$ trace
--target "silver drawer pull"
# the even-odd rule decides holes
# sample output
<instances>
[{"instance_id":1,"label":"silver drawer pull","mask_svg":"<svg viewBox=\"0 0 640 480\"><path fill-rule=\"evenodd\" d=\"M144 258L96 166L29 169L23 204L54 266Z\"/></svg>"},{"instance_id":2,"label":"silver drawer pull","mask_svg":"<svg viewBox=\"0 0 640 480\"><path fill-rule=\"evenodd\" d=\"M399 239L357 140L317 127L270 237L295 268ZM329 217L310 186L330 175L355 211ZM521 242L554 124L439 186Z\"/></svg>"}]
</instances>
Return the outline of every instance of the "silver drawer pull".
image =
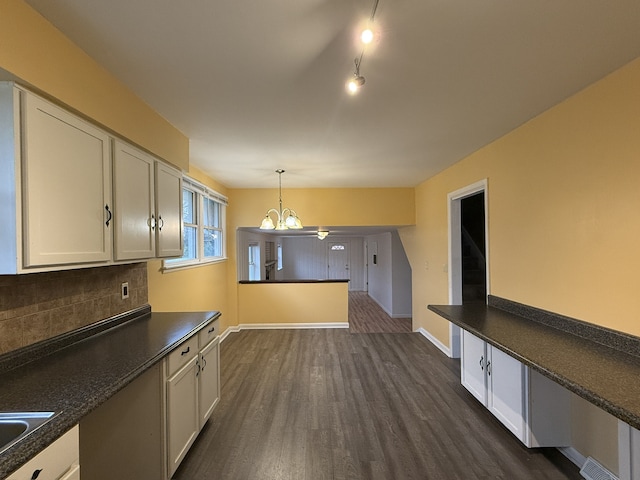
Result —
<instances>
[{"instance_id":1,"label":"silver drawer pull","mask_svg":"<svg viewBox=\"0 0 640 480\"><path fill-rule=\"evenodd\" d=\"M181 355L184 355L189 353L190 351L190 347L187 347L187 349L181 352Z\"/></svg>"}]
</instances>

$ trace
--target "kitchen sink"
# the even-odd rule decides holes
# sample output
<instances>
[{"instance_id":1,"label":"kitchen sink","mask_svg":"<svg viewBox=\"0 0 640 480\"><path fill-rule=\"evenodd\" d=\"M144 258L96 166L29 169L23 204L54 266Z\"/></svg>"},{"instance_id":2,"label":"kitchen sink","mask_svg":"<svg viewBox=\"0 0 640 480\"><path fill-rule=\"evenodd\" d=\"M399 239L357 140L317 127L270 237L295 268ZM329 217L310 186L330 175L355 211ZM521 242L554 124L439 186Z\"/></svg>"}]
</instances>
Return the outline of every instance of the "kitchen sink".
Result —
<instances>
[{"instance_id":1,"label":"kitchen sink","mask_svg":"<svg viewBox=\"0 0 640 480\"><path fill-rule=\"evenodd\" d=\"M54 412L18 412L0 413L0 453L7 449L33 431L45 423L54 416Z\"/></svg>"}]
</instances>

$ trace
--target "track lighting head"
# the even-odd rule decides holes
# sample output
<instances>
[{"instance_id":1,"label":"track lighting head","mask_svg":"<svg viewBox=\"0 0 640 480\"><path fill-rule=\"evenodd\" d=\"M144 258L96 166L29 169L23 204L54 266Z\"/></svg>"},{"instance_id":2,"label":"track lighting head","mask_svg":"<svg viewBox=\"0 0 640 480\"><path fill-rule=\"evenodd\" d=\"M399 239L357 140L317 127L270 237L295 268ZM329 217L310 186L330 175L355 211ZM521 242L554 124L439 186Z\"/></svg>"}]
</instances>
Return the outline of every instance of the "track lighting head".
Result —
<instances>
[{"instance_id":1,"label":"track lighting head","mask_svg":"<svg viewBox=\"0 0 640 480\"><path fill-rule=\"evenodd\" d=\"M348 82L347 87L348 91L352 94L355 94L359 89L359 88L363 86L365 82L365 78L360 75L360 66L362 59L362 53L359 58L355 58L354 62L355 64L355 69L353 78Z\"/></svg>"},{"instance_id":2,"label":"track lighting head","mask_svg":"<svg viewBox=\"0 0 640 480\"><path fill-rule=\"evenodd\" d=\"M359 89L359 88L363 86L365 82L365 78L363 76L359 75L354 75L354 76L348 83L347 87L350 93L355 94Z\"/></svg>"},{"instance_id":3,"label":"track lighting head","mask_svg":"<svg viewBox=\"0 0 640 480\"><path fill-rule=\"evenodd\" d=\"M361 40L364 44L368 44L372 42L374 35L373 31L370 28L364 29L361 34Z\"/></svg>"}]
</instances>

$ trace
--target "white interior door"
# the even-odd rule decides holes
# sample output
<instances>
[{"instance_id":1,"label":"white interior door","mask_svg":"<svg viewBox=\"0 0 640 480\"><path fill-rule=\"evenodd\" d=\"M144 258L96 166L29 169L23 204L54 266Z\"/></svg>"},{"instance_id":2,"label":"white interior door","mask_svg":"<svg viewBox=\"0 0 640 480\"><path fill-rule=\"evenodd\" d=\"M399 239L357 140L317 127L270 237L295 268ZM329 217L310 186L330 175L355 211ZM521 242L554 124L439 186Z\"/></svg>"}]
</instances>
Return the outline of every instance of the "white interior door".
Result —
<instances>
[{"instance_id":1,"label":"white interior door","mask_svg":"<svg viewBox=\"0 0 640 480\"><path fill-rule=\"evenodd\" d=\"M349 253L348 244L345 242L330 242L328 245L328 279L350 279L349 258Z\"/></svg>"},{"instance_id":2,"label":"white interior door","mask_svg":"<svg viewBox=\"0 0 640 480\"><path fill-rule=\"evenodd\" d=\"M260 257L260 247L258 243L250 243L248 247L248 272L250 281L257 281L261 280Z\"/></svg>"}]
</instances>

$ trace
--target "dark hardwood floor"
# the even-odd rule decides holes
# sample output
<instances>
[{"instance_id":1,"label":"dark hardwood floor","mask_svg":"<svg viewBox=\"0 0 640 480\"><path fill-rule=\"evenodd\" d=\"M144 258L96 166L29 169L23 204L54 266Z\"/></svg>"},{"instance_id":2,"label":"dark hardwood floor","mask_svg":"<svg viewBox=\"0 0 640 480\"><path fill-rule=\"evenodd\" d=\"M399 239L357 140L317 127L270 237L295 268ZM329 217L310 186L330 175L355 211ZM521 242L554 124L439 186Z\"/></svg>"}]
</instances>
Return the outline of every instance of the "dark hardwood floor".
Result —
<instances>
[{"instance_id":1,"label":"dark hardwood floor","mask_svg":"<svg viewBox=\"0 0 640 480\"><path fill-rule=\"evenodd\" d=\"M410 333L412 330L412 318L392 318L369 296L367 292L349 292L349 303L348 312L349 328L351 333Z\"/></svg>"},{"instance_id":2,"label":"dark hardwood floor","mask_svg":"<svg viewBox=\"0 0 640 480\"><path fill-rule=\"evenodd\" d=\"M579 470L554 450L527 450L459 384L459 361L448 359L420 334L350 333L348 329L311 330L247 330L229 335L221 345L222 398L216 410L174 477L178 479L275 480L370 479L391 480L414 479L506 479L580 479Z\"/></svg>"}]
</instances>

